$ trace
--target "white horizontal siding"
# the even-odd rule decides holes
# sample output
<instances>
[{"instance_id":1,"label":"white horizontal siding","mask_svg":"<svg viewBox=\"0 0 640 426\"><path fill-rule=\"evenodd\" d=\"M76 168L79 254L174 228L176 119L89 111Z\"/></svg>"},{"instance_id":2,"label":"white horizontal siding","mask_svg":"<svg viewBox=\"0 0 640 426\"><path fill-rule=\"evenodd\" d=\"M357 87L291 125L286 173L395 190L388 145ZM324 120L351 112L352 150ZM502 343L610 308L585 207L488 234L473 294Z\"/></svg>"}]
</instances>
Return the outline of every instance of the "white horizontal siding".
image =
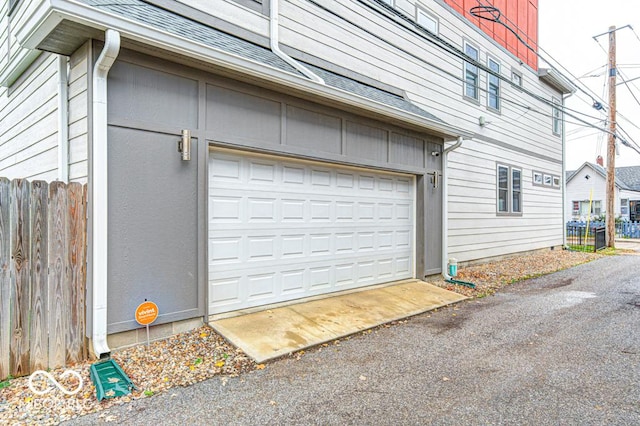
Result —
<instances>
[{"instance_id":1,"label":"white horizontal siding","mask_svg":"<svg viewBox=\"0 0 640 426\"><path fill-rule=\"evenodd\" d=\"M9 33L9 21L8 12L9 0L1 0L0 3L0 71L6 68L8 64L9 58L9 45L8 41Z\"/></svg>"},{"instance_id":2,"label":"white horizontal siding","mask_svg":"<svg viewBox=\"0 0 640 426\"><path fill-rule=\"evenodd\" d=\"M88 114L89 107L88 102L89 57L90 47L90 42L86 42L83 46L73 53L70 59L69 86L69 175L69 180L83 183L87 182L88 176L88 145L89 141L88 128L89 119Z\"/></svg>"},{"instance_id":3,"label":"white horizontal siding","mask_svg":"<svg viewBox=\"0 0 640 426\"><path fill-rule=\"evenodd\" d=\"M221 17L228 22L247 29L257 34L268 36L269 26L266 17L259 12L243 6L239 3L232 0L218 0L214 1L208 0L177 0L191 7L200 10L213 16Z\"/></svg>"},{"instance_id":4,"label":"white horizontal siding","mask_svg":"<svg viewBox=\"0 0 640 426\"><path fill-rule=\"evenodd\" d=\"M466 141L462 147L450 155L449 187L449 252L463 261L558 245L562 244L562 191L558 188L533 186L532 170L562 177L562 144L560 138L552 134L551 106L534 97L551 100L557 93L539 81L537 73L488 38L447 6L433 1L418 2L439 17L440 37L461 49L465 40L473 43L480 51L479 62L486 64L489 56L500 62L502 75L510 77L512 68L522 73L525 89L534 93L532 97L504 82L500 83L503 99L501 112L497 114L486 107L487 73L480 72L481 97L477 104L463 98L463 61L395 23L386 17L351 0L339 0L318 3L346 19L339 18L308 1L298 0L280 2L280 40L282 45L303 52L404 91L410 100L446 122L477 134L475 141ZM519 216L499 216L496 212L496 162L522 168L523 214ZM192 6L266 37L268 33L268 17L227 0L213 3L202 0L187 3ZM416 9L416 0L399 0L395 4L398 9L412 16ZM485 118L486 126L479 126L480 115Z\"/></svg>"},{"instance_id":5,"label":"white horizontal siding","mask_svg":"<svg viewBox=\"0 0 640 426\"><path fill-rule=\"evenodd\" d=\"M0 97L0 175L10 178L25 178L55 180L57 175L58 129L58 72L56 55L48 55L45 59L26 71L25 78L9 90L4 88Z\"/></svg>"},{"instance_id":6,"label":"white horizontal siding","mask_svg":"<svg viewBox=\"0 0 640 426\"><path fill-rule=\"evenodd\" d=\"M463 261L467 261L525 251L539 249L562 244L562 193L559 188L545 187L533 185L533 170L557 176L561 176L561 165L534 157L530 157L485 143L473 141L465 141L461 147L449 154L448 182L449 186L449 210L448 227L449 255ZM508 216L498 215L496 211L497 197L496 187L497 177L496 171L497 163L510 165L522 169L522 198L523 212L521 216Z\"/></svg>"},{"instance_id":7,"label":"white horizontal siding","mask_svg":"<svg viewBox=\"0 0 640 426\"><path fill-rule=\"evenodd\" d=\"M22 0L14 10L11 16L8 16L9 0L0 0L0 17L2 17L0 21L0 73L4 73L8 69L16 65L16 59L24 55L27 50L19 46L16 40L15 35L16 29L21 27L34 13L37 8L42 2L42 0Z\"/></svg>"},{"instance_id":8,"label":"white horizontal siding","mask_svg":"<svg viewBox=\"0 0 640 426\"><path fill-rule=\"evenodd\" d=\"M543 155L561 157L561 139L551 134L551 107L503 83L502 87L504 99L502 114L494 114L485 107L486 97L482 94L479 106L462 98L462 61L396 25L382 15L365 9L356 2L337 1L331 3L328 8L356 24L373 32L374 36L306 2L285 2L281 8L281 39L283 44L294 47L335 63L345 65L350 69L407 91L408 96L427 110L448 122L492 138L506 141L514 146ZM536 73L522 65L509 54L491 43L457 16L440 6L440 19L441 35L461 48L464 39L476 43L481 51L480 61L486 63L487 51L501 62L503 75L509 76L512 67L522 71L528 84L526 88L549 100L553 94L552 90L538 83ZM477 121L481 114L491 124L481 129ZM387 40L417 56L412 57L382 40ZM449 76L425 63L433 63L456 77ZM481 88L486 88L486 73L481 72ZM505 100L511 100L524 106L513 105ZM543 115L533 112L540 111Z\"/></svg>"}]
</instances>

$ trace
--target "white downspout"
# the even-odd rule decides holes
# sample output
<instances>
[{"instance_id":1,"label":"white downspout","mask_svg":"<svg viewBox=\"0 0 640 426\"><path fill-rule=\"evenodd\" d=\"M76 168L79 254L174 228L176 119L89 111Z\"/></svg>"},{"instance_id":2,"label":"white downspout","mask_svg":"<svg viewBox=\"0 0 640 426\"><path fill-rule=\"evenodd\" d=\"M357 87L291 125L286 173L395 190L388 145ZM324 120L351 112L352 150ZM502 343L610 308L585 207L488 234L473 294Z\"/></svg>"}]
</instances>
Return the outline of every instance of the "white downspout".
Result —
<instances>
[{"instance_id":1,"label":"white downspout","mask_svg":"<svg viewBox=\"0 0 640 426\"><path fill-rule=\"evenodd\" d=\"M442 160L442 245L441 249L442 257L442 274L445 279L451 279L452 277L448 274L448 270L447 266L448 262L448 186L447 169L448 153L456 149L462 145L463 139L462 137L458 137L457 141L452 145L443 151Z\"/></svg>"},{"instance_id":2,"label":"white downspout","mask_svg":"<svg viewBox=\"0 0 640 426\"><path fill-rule=\"evenodd\" d=\"M107 78L109 70L117 58L120 48L120 33L108 28L105 33L105 42L104 47L94 67L92 84L93 90L92 110L93 114L93 148L92 163L93 167L92 182L92 225L93 235L92 240L93 255L92 260L93 272L92 276L93 284L92 338L94 352L97 357L111 353L107 343L107 289L108 213L108 180L107 157Z\"/></svg>"},{"instance_id":3,"label":"white downspout","mask_svg":"<svg viewBox=\"0 0 640 426\"><path fill-rule=\"evenodd\" d=\"M279 0L270 0L270 47L272 51L276 55L310 79L320 84L324 84L324 80L282 51L280 50L279 43Z\"/></svg>"},{"instance_id":4,"label":"white downspout","mask_svg":"<svg viewBox=\"0 0 640 426\"><path fill-rule=\"evenodd\" d=\"M62 55L58 57L58 136L58 180L67 183L69 179L69 154L68 121L68 58Z\"/></svg>"},{"instance_id":5,"label":"white downspout","mask_svg":"<svg viewBox=\"0 0 640 426\"><path fill-rule=\"evenodd\" d=\"M567 203L566 196L566 127L566 123L564 119L564 112L562 116L562 165L561 169L562 195L562 236L563 234L562 247L563 249L567 248L567 230L566 203ZM564 111L565 101L571 94L568 96L562 96L562 106Z\"/></svg>"}]
</instances>

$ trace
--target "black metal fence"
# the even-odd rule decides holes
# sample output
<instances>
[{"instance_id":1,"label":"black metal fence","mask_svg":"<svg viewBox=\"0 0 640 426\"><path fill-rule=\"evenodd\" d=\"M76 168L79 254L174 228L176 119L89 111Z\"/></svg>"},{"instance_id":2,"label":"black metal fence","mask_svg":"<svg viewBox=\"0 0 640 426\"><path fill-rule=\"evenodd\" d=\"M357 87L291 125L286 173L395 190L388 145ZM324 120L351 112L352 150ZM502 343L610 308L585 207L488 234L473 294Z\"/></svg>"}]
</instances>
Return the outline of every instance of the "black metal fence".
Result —
<instances>
[{"instance_id":1,"label":"black metal fence","mask_svg":"<svg viewBox=\"0 0 640 426\"><path fill-rule=\"evenodd\" d=\"M569 249L577 251L594 252L606 247L606 228L597 224L590 224L589 228L585 222L569 222L567 225L567 244Z\"/></svg>"}]
</instances>

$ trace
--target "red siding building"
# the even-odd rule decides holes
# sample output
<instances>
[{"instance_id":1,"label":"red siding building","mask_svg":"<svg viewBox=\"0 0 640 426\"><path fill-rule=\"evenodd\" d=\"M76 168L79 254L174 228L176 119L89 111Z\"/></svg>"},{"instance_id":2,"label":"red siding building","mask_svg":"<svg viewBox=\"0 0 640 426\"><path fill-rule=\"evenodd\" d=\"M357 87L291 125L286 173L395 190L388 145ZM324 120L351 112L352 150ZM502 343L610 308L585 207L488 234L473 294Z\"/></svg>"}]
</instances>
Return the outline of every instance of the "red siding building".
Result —
<instances>
[{"instance_id":1,"label":"red siding building","mask_svg":"<svg viewBox=\"0 0 640 426\"><path fill-rule=\"evenodd\" d=\"M493 22L475 17L469 12L471 8L481 5L493 6L499 9L502 15L500 19L520 36L530 46L537 52L538 40L538 0L490 0L484 1L480 0L445 0L453 9L463 15L490 36L497 42L535 70L537 70L538 65L536 53L519 41L515 35L502 24Z\"/></svg>"}]
</instances>

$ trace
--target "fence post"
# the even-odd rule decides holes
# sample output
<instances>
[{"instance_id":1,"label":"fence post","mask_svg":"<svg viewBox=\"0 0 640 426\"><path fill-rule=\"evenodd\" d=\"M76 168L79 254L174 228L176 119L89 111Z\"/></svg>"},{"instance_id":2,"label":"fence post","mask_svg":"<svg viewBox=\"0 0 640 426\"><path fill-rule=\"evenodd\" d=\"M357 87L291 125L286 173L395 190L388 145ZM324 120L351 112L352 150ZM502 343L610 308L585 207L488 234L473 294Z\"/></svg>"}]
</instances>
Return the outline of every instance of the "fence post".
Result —
<instances>
[{"instance_id":1,"label":"fence post","mask_svg":"<svg viewBox=\"0 0 640 426\"><path fill-rule=\"evenodd\" d=\"M68 230L67 209L67 193L65 184L61 182L52 182L49 188L50 201L48 218L49 230L49 272L48 276L49 284L49 367L54 368L65 365L66 355L66 339L70 321L67 310L70 303L70 292L68 288L69 278L67 259L69 234Z\"/></svg>"},{"instance_id":2,"label":"fence post","mask_svg":"<svg viewBox=\"0 0 640 426\"><path fill-rule=\"evenodd\" d=\"M34 181L31 185L30 224L31 233L30 244L30 250L32 262L30 267L31 275L31 295L30 308L31 312L30 329L30 372L48 367L48 296L47 279L48 257L47 213L48 209L48 184L43 181Z\"/></svg>"},{"instance_id":3,"label":"fence post","mask_svg":"<svg viewBox=\"0 0 640 426\"><path fill-rule=\"evenodd\" d=\"M68 262L69 268L70 308L69 316L70 324L67 337L66 358L66 363L74 363L86 358L87 352L85 334L85 299L86 267L85 263L86 255L86 187L77 183L71 183L68 187L68 212L69 228Z\"/></svg>"},{"instance_id":4,"label":"fence post","mask_svg":"<svg viewBox=\"0 0 640 426\"><path fill-rule=\"evenodd\" d=\"M10 278L10 195L10 183L8 179L4 178L0 178L0 380L2 380L10 374L10 365L9 361L10 347L10 289L11 285Z\"/></svg>"},{"instance_id":5,"label":"fence post","mask_svg":"<svg viewBox=\"0 0 640 426\"><path fill-rule=\"evenodd\" d=\"M22 178L11 181L11 194L12 202L10 211L11 255L10 269L11 273L10 280L11 284L10 295L11 301L10 330L11 336L10 359L10 374L14 376L21 376L29 373L29 323L30 281L29 270L30 262L29 243L30 239L29 226L29 207L30 183Z\"/></svg>"}]
</instances>

